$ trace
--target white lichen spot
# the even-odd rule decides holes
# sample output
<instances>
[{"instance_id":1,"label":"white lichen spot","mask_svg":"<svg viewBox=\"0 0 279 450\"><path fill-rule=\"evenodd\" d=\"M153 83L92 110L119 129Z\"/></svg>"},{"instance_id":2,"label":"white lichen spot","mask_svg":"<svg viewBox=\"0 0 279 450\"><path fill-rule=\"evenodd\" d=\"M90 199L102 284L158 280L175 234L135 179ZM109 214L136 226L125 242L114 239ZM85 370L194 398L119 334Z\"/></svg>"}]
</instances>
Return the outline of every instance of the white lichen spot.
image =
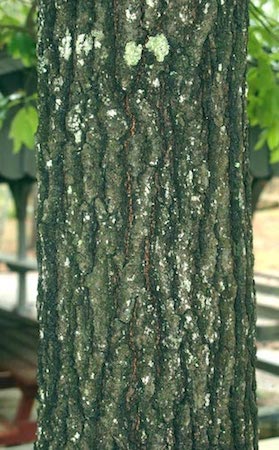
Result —
<instances>
[{"instance_id":1,"label":"white lichen spot","mask_svg":"<svg viewBox=\"0 0 279 450\"><path fill-rule=\"evenodd\" d=\"M195 138L194 137L190 137L190 142L191 146L194 146L195 144Z\"/></svg>"},{"instance_id":2,"label":"white lichen spot","mask_svg":"<svg viewBox=\"0 0 279 450\"><path fill-rule=\"evenodd\" d=\"M131 41L126 44L125 48L124 59L128 66L136 66L140 60L141 58L143 46L140 44L137 45L135 41Z\"/></svg>"},{"instance_id":3,"label":"white lichen spot","mask_svg":"<svg viewBox=\"0 0 279 450\"><path fill-rule=\"evenodd\" d=\"M148 375L142 378L142 380L143 384L147 385L149 381L150 377Z\"/></svg>"},{"instance_id":4,"label":"white lichen spot","mask_svg":"<svg viewBox=\"0 0 279 450\"><path fill-rule=\"evenodd\" d=\"M100 49L102 45L100 41L96 40L94 42L94 47L98 49L99 47Z\"/></svg>"},{"instance_id":5,"label":"white lichen spot","mask_svg":"<svg viewBox=\"0 0 279 450\"><path fill-rule=\"evenodd\" d=\"M74 135L75 142L78 144L81 142L82 136L81 126L82 126L80 118L81 109L80 111L80 105L76 105L73 112L69 117L67 121L67 124L69 129Z\"/></svg>"},{"instance_id":6,"label":"white lichen spot","mask_svg":"<svg viewBox=\"0 0 279 450\"><path fill-rule=\"evenodd\" d=\"M66 60L70 60L68 59L70 58L72 51L71 45L72 39L71 35L68 28L66 31L66 33L64 37L63 37L61 41L61 45L59 45L60 56Z\"/></svg>"},{"instance_id":7,"label":"white lichen spot","mask_svg":"<svg viewBox=\"0 0 279 450\"><path fill-rule=\"evenodd\" d=\"M92 34L94 37L95 38L94 43L94 47L97 48L101 48L102 44L101 41L103 40L104 36L104 35L103 31L99 30L93 30Z\"/></svg>"},{"instance_id":8,"label":"white lichen spot","mask_svg":"<svg viewBox=\"0 0 279 450\"><path fill-rule=\"evenodd\" d=\"M92 51L93 44L92 37L89 35L83 34L79 34L76 41L76 53L78 57L82 55L88 55L91 49Z\"/></svg>"},{"instance_id":9,"label":"white lichen spot","mask_svg":"<svg viewBox=\"0 0 279 450\"><path fill-rule=\"evenodd\" d=\"M198 202L200 200L199 197L200 196L192 196L191 199L193 202Z\"/></svg>"},{"instance_id":10,"label":"white lichen spot","mask_svg":"<svg viewBox=\"0 0 279 450\"><path fill-rule=\"evenodd\" d=\"M66 267L69 267L70 265L70 261L68 257L67 257L64 263L65 268Z\"/></svg>"},{"instance_id":11,"label":"white lichen spot","mask_svg":"<svg viewBox=\"0 0 279 450\"><path fill-rule=\"evenodd\" d=\"M76 131L76 132L74 136L75 138L75 142L78 143L76 144L81 143L82 134L81 130L80 130Z\"/></svg>"},{"instance_id":12,"label":"white lichen spot","mask_svg":"<svg viewBox=\"0 0 279 450\"><path fill-rule=\"evenodd\" d=\"M135 274L134 273L131 277L127 277L127 281L129 282L133 282L135 278ZM114 276L114 273L113 274Z\"/></svg>"},{"instance_id":13,"label":"white lichen spot","mask_svg":"<svg viewBox=\"0 0 279 450\"><path fill-rule=\"evenodd\" d=\"M79 440L80 436L80 435L77 431L75 434L71 439L71 441L76 442Z\"/></svg>"},{"instance_id":14,"label":"white lichen spot","mask_svg":"<svg viewBox=\"0 0 279 450\"><path fill-rule=\"evenodd\" d=\"M150 37L146 45L146 48L152 52L153 52L158 62L163 62L166 56L168 55L169 51L169 44L167 39L164 34L158 34L158 35Z\"/></svg>"},{"instance_id":15,"label":"white lichen spot","mask_svg":"<svg viewBox=\"0 0 279 450\"><path fill-rule=\"evenodd\" d=\"M136 13L132 13L129 9L126 9L126 16L127 20L131 22L135 20L136 20L137 16Z\"/></svg>"},{"instance_id":16,"label":"white lichen spot","mask_svg":"<svg viewBox=\"0 0 279 450\"><path fill-rule=\"evenodd\" d=\"M153 161L150 161L150 164L149 162L150 166L157 166L158 162L158 159L157 159Z\"/></svg>"},{"instance_id":17,"label":"white lichen spot","mask_svg":"<svg viewBox=\"0 0 279 450\"><path fill-rule=\"evenodd\" d=\"M144 429L141 434L141 439L144 443L145 439L146 441L147 435L145 431Z\"/></svg>"},{"instance_id":18,"label":"white lichen spot","mask_svg":"<svg viewBox=\"0 0 279 450\"><path fill-rule=\"evenodd\" d=\"M224 133L226 132L226 128L224 124L222 127L221 125L221 132Z\"/></svg>"},{"instance_id":19,"label":"white lichen spot","mask_svg":"<svg viewBox=\"0 0 279 450\"><path fill-rule=\"evenodd\" d=\"M193 172L194 171L190 170L187 176L187 180L189 184L191 184L193 180Z\"/></svg>"},{"instance_id":20,"label":"white lichen spot","mask_svg":"<svg viewBox=\"0 0 279 450\"><path fill-rule=\"evenodd\" d=\"M152 7L156 6L155 5L155 4L154 0L146 0L146 2L147 6Z\"/></svg>"},{"instance_id":21,"label":"white lichen spot","mask_svg":"<svg viewBox=\"0 0 279 450\"><path fill-rule=\"evenodd\" d=\"M222 68L222 64L220 62L218 65L218 71L221 72L223 67Z\"/></svg>"},{"instance_id":22,"label":"white lichen spot","mask_svg":"<svg viewBox=\"0 0 279 450\"><path fill-rule=\"evenodd\" d=\"M46 163L46 166L49 168L53 167L52 166L52 160L48 160Z\"/></svg>"},{"instance_id":23,"label":"white lichen spot","mask_svg":"<svg viewBox=\"0 0 279 450\"><path fill-rule=\"evenodd\" d=\"M185 279L183 283L183 284L185 287L187 292L190 292L191 290L191 281L187 279Z\"/></svg>"},{"instance_id":24,"label":"white lichen spot","mask_svg":"<svg viewBox=\"0 0 279 450\"><path fill-rule=\"evenodd\" d=\"M53 83L54 89L55 92L59 92L61 87L63 86L64 82L63 77L59 76L58 77L54 79Z\"/></svg>"},{"instance_id":25,"label":"white lichen spot","mask_svg":"<svg viewBox=\"0 0 279 450\"><path fill-rule=\"evenodd\" d=\"M41 401L44 401L45 399L45 394L43 390L41 388L39 391L39 396Z\"/></svg>"},{"instance_id":26,"label":"white lichen spot","mask_svg":"<svg viewBox=\"0 0 279 450\"><path fill-rule=\"evenodd\" d=\"M67 192L70 196L72 193L72 186L70 185L67 190Z\"/></svg>"},{"instance_id":27,"label":"white lichen spot","mask_svg":"<svg viewBox=\"0 0 279 450\"><path fill-rule=\"evenodd\" d=\"M183 95L180 95L179 98L179 103L183 103L186 99L187 98Z\"/></svg>"},{"instance_id":28,"label":"white lichen spot","mask_svg":"<svg viewBox=\"0 0 279 450\"><path fill-rule=\"evenodd\" d=\"M240 163L238 162L235 163L235 168L239 168L240 167Z\"/></svg>"},{"instance_id":29,"label":"white lichen spot","mask_svg":"<svg viewBox=\"0 0 279 450\"><path fill-rule=\"evenodd\" d=\"M116 116L117 115L117 111L113 109L112 109L108 111L107 112L107 116L112 118Z\"/></svg>"},{"instance_id":30,"label":"white lichen spot","mask_svg":"<svg viewBox=\"0 0 279 450\"><path fill-rule=\"evenodd\" d=\"M158 78L157 78L153 80L152 85L157 88L158 87L160 87L160 82Z\"/></svg>"},{"instance_id":31,"label":"white lichen spot","mask_svg":"<svg viewBox=\"0 0 279 450\"><path fill-rule=\"evenodd\" d=\"M204 14L207 14L209 9L209 3L206 3L204 9Z\"/></svg>"},{"instance_id":32,"label":"white lichen spot","mask_svg":"<svg viewBox=\"0 0 279 450\"><path fill-rule=\"evenodd\" d=\"M189 324L192 322L192 317L190 315L186 315L185 318L186 323Z\"/></svg>"},{"instance_id":33,"label":"white lichen spot","mask_svg":"<svg viewBox=\"0 0 279 450\"><path fill-rule=\"evenodd\" d=\"M187 19L187 16L184 12L180 11L179 14L179 18L181 19L182 23L186 23Z\"/></svg>"},{"instance_id":34,"label":"white lichen spot","mask_svg":"<svg viewBox=\"0 0 279 450\"><path fill-rule=\"evenodd\" d=\"M57 98L55 101L55 108L58 109L60 108L58 107L60 107L62 103L61 99Z\"/></svg>"},{"instance_id":35,"label":"white lichen spot","mask_svg":"<svg viewBox=\"0 0 279 450\"><path fill-rule=\"evenodd\" d=\"M208 407L210 403L210 395L208 392L205 396L205 406Z\"/></svg>"}]
</instances>

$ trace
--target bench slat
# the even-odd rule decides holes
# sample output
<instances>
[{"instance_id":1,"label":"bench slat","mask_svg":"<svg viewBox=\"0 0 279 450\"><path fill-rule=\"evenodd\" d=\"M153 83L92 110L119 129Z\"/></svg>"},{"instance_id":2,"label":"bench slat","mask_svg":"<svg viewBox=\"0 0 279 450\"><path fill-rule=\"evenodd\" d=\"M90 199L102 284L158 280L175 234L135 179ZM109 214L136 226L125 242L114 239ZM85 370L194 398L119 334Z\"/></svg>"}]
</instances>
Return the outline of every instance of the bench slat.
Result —
<instances>
[{"instance_id":1,"label":"bench slat","mask_svg":"<svg viewBox=\"0 0 279 450\"><path fill-rule=\"evenodd\" d=\"M1 348L0 358L1 362L0 367L0 371L9 371L14 378L19 382L19 384L28 386L29 385L33 386L36 385L36 378L37 370L35 365L26 364L24 361L16 359L11 359L10 353L4 352Z\"/></svg>"},{"instance_id":2,"label":"bench slat","mask_svg":"<svg viewBox=\"0 0 279 450\"><path fill-rule=\"evenodd\" d=\"M261 370L268 372L275 375L279 375L279 352L277 351L263 349L259 349L257 352L257 358L256 367Z\"/></svg>"},{"instance_id":3,"label":"bench slat","mask_svg":"<svg viewBox=\"0 0 279 450\"><path fill-rule=\"evenodd\" d=\"M0 262L4 263L5 264L13 271L19 272L24 271L22 272L31 271L36 271L37 269L37 262L35 259L29 258L24 258L20 259L13 255L5 254L1 254L0 252Z\"/></svg>"},{"instance_id":4,"label":"bench slat","mask_svg":"<svg viewBox=\"0 0 279 450\"><path fill-rule=\"evenodd\" d=\"M37 353L38 343L38 331L36 334L32 335L24 332L26 330L20 330L20 332L16 331L18 330L11 329L6 329L2 331L2 339L3 343L6 340L10 341L14 341L17 345L18 347L23 348L21 347L28 348L33 351ZM0 346L2 345L1 343Z\"/></svg>"},{"instance_id":5,"label":"bench slat","mask_svg":"<svg viewBox=\"0 0 279 450\"><path fill-rule=\"evenodd\" d=\"M1 331L0 350L0 370L5 370L11 373L12 377L16 380L18 384L22 386L36 386L37 358L38 336L38 323L35 321L28 318L22 317L16 313L0 309L0 327Z\"/></svg>"}]
</instances>

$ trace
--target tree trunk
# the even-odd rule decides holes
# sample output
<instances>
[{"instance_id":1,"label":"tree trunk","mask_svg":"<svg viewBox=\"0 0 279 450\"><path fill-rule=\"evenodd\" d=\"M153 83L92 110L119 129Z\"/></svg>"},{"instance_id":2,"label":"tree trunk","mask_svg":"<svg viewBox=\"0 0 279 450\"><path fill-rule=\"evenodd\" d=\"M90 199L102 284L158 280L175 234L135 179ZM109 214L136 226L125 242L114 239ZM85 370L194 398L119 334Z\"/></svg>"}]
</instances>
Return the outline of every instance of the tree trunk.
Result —
<instances>
[{"instance_id":1,"label":"tree trunk","mask_svg":"<svg viewBox=\"0 0 279 450\"><path fill-rule=\"evenodd\" d=\"M257 431L255 392L255 309L253 288L250 201L245 104L245 78L248 0L188 1L84 1L40 0L40 18L39 58L40 124L38 136L39 197L38 218L40 279L38 301L41 341L39 355L39 434L36 449L149 450L257 449Z\"/></svg>"}]
</instances>

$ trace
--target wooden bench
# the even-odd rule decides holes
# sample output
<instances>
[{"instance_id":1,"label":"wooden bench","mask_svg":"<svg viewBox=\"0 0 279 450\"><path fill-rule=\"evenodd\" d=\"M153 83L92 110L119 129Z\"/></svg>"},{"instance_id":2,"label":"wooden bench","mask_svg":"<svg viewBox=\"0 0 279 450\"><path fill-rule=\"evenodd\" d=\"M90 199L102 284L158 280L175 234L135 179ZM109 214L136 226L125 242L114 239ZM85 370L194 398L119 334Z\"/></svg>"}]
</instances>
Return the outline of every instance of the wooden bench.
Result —
<instances>
[{"instance_id":1,"label":"wooden bench","mask_svg":"<svg viewBox=\"0 0 279 450\"><path fill-rule=\"evenodd\" d=\"M257 322L256 332L257 340L260 341L275 341L279 340L279 321L276 317L275 319L270 318L258 317Z\"/></svg>"},{"instance_id":2,"label":"wooden bench","mask_svg":"<svg viewBox=\"0 0 279 450\"><path fill-rule=\"evenodd\" d=\"M2 423L2 429L0 432L0 445L15 445L35 441L36 433L36 422L30 418L37 391L37 382L36 378L37 366L38 330L38 325L35 321L20 316L14 313L0 309L0 328L1 332L0 351L0 389L5 389L15 387L19 388L22 394L14 420L11 422L6 421Z\"/></svg>"},{"instance_id":3,"label":"wooden bench","mask_svg":"<svg viewBox=\"0 0 279 450\"><path fill-rule=\"evenodd\" d=\"M275 375L279 376L279 352L277 351L270 350L266 349L258 349L257 354L257 360L256 367L259 369Z\"/></svg>"},{"instance_id":4,"label":"wooden bench","mask_svg":"<svg viewBox=\"0 0 279 450\"><path fill-rule=\"evenodd\" d=\"M4 263L11 271L17 272L18 276L18 299L16 309L18 312L23 313L25 309L26 305L26 275L28 271L37 271L37 260L23 256L19 257L19 256L12 255L0 253L0 263Z\"/></svg>"},{"instance_id":5,"label":"wooden bench","mask_svg":"<svg viewBox=\"0 0 279 450\"><path fill-rule=\"evenodd\" d=\"M11 271L20 272L36 271L37 269L37 262L35 259L27 258L18 258L13 255L4 254L0 253L0 262L1 262L7 265L7 266Z\"/></svg>"}]
</instances>

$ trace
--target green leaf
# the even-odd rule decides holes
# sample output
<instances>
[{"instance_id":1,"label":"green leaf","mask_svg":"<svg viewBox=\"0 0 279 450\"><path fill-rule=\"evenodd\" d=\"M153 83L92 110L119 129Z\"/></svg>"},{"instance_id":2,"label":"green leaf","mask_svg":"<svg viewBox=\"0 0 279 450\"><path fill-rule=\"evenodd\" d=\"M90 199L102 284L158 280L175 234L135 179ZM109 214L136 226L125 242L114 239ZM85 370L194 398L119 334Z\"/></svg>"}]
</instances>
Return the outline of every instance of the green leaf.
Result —
<instances>
[{"instance_id":1,"label":"green leaf","mask_svg":"<svg viewBox=\"0 0 279 450\"><path fill-rule=\"evenodd\" d=\"M270 161L272 164L277 163L279 162L279 147L276 148L278 149L274 149L271 153L270 157Z\"/></svg>"},{"instance_id":2,"label":"green leaf","mask_svg":"<svg viewBox=\"0 0 279 450\"><path fill-rule=\"evenodd\" d=\"M250 125L252 126L256 125L260 127L261 133L258 141L255 147L255 151L259 149L265 144L269 147L270 153L270 162L274 163L278 160L279 134L279 84L278 71L279 49L279 0L253 0L250 4L250 16L249 39L249 68L247 78L249 90L248 91L248 108L247 108Z\"/></svg>"},{"instance_id":3,"label":"green leaf","mask_svg":"<svg viewBox=\"0 0 279 450\"><path fill-rule=\"evenodd\" d=\"M279 128L277 127L273 127L268 130L267 141L268 144L271 150L276 149L278 146L279 148Z\"/></svg>"},{"instance_id":4,"label":"green leaf","mask_svg":"<svg viewBox=\"0 0 279 450\"><path fill-rule=\"evenodd\" d=\"M267 131L266 129L262 131L260 135L259 139L256 145L255 146L255 150L260 150L262 148L266 141L267 137L268 129Z\"/></svg>"},{"instance_id":5,"label":"green leaf","mask_svg":"<svg viewBox=\"0 0 279 450\"><path fill-rule=\"evenodd\" d=\"M10 54L13 58L17 58L22 60L23 64L28 67L32 66L34 64L35 56L35 43L31 37L26 33L19 31L13 33L10 40L7 45L7 49Z\"/></svg>"},{"instance_id":6,"label":"green leaf","mask_svg":"<svg viewBox=\"0 0 279 450\"><path fill-rule=\"evenodd\" d=\"M23 145L31 149L34 147L35 135L37 129L38 123L38 117L36 109L32 106L22 108L17 112L12 121L9 136L13 140L14 144L14 151L18 153Z\"/></svg>"}]
</instances>

